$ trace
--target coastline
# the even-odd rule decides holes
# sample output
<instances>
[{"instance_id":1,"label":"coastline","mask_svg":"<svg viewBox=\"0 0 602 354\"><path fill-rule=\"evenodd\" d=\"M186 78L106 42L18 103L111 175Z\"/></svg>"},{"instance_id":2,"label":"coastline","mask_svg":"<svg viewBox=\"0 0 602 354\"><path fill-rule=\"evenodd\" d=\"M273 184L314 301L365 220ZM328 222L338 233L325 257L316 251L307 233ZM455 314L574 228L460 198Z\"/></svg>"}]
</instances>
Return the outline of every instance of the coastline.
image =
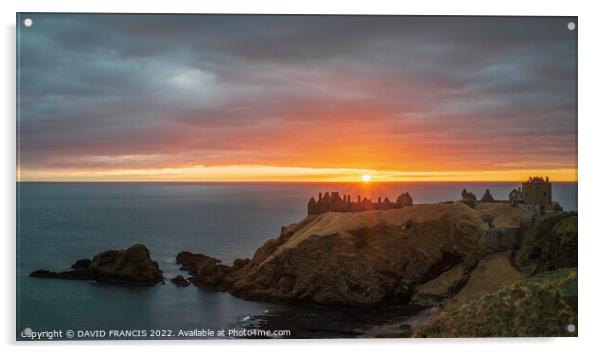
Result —
<instances>
[{"instance_id":1,"label":"coastline","mask_svg":"<svg viewBox=\"0 0 602 354\"><path fill-rule=\"evenodd\" d=\"M397 209L350 212L329 212L308 216L307 220L283 227L278 238L265 241L267 232L257 232L257 239L250 239L243 254L252 255L252 250L264 242L254 253L253 260L218 263L213 261L201 271L194 260L185 271L176 264L175 247L163 248L151 243L148 248L153 258L161 260L159 264L170 278L178 275L196 278L198 286L180 288L167 279L165 285L140 291L112 286L69 285L30 279L25 281L32 294L45 288L53 288L68 293L77 287L79 301L83 301L82 294L96 298L99 289L114 294L113 301L119 304L124 294L128 293L141 299L161 296L177 306L182 314L172 317L176 324L188 313L181 304L198 302L202 306L215 306L214 299L227 299L242 306L229 308L229 315L215 314L223 320L251 316L247 325L264 327L289 325L295 327L299 337L360 337L409 336L408 327L429 325L436 315L437 303L453 297L462 288L468 289L458 297L464 301L473 300L469 293L475 290L489 292L505 285L488 282L476 276L481 266L496 268L495 264L512 265L514 254L489 260L488 256L521 246L514 241L518 234L525 235L524 210L506 202L478 203L472 207L461 201L452 202L407 206ZM56 270L107 249L125 249L131 245L120 246L132 237L104 241L111 246L99 248L101 238L96 238L85 232L74 232L60 236L85 236L92 251L72 250L69 257L58 247L51 248L56 256L36 266ZM180 235L186 228L179 221L183 212L197 220L202 206L187 209L156 208L156 221L164 225L166 213L172 212L174 230ZM163 201L166 194L157 195L145 186L136 198L129 198L127 202L136 201L126 210L144 210L149 200ZM103 189L96 204L87 204L95 208L99 206L115 212L115 202L122 203L121 187L108 193ZM190 234L191 250L210 250L208 241L219 239L214 234L204 229ZM189 189L184 189L175 199L170 188L169 200L189 206L198 199L187 196ZM265 218L273 221L275 212L281 211L281 201L274 203L267 197ZM62 206L78 206L78 193L59 200ZM97 229L119 225L121 214L108 214L115 217ZM148 229L132 223L131 216L126 214L122 225L139 230ZM241 242L239 234L241 222L232 224L233 241ZM154 240L164 242L166 231L157 230ZM215 230L223 229L225 221L217 219ZM411 307L401 305L395 308L394 303L411 302ZM44 306L42 312L53 313L53 307ZM204 241L198 240L199 231L208 236ZM255 222L267 229L261 218L254 218ZM29 207L40 202L34 199L26 202ZM187 326L203 326L189 319ZM246 201L235 191L230 191L240 201ZM58 296L51 302L54 306L64 297ZM36 250L40 243L32 243L28 249ZM202 283L208 280L215 281L214 287ZM237 326L239 322L230 320L227 325ZM356 319L358 312L369 319ZM207 323L216 323L214 318L206 318ZM148 213L141 213L140 218L148 219ZM298 213L299 205L294 205L293 213ZM98 191L87 189L88 196ZM74 240L69 237L64 240L70 244ZM50 236L45 242L56 242ZM88 213L88 217L104 214ZM220 199L210 199L213 205ZM277 301L264 306L265 301ZM213 247L225 248L221 243ZM31 262L36 258L21 259ZM278 228L270 226L271 233ZM379 308L388 308L385 314Z\"/></svg>"},{"instance_id":2,"label":"coastline","mask_svg":"<svg viewBox=\"0 0 602 354\"><path fill-rule=\"evenodd\" d=\"M294 305L285 310L274 311L254 316L243 324L243 328L256 328L265 330L290 329L293 334L288 338L295 339L328 338L354 338L371 337L372 332L388 326L393 326L397 323L401 324L407 321L414 321L420 318L421 314L429 310L419 306L405 305L384 305L372 308L360 308L308 305L304 306Z\"/></svg>"}]
</instances>

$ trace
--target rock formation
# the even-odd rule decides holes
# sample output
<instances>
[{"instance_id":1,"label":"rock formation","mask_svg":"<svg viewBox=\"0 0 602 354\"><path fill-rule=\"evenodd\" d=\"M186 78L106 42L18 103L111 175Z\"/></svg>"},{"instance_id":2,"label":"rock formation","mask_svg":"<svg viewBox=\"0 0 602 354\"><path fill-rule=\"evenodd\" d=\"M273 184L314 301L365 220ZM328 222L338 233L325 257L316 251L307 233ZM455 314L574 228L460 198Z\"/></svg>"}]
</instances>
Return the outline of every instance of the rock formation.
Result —
<instances>
[{"instance_id":1,"label":"rock formation","mask_svg":"<svg viewBox=\"0 0 602 354\"><path fill-rule=\"evenodd\" d=\"M178 255L178 261L190 274L192 284L220 291L227 291L242 298L260 300L312 302L322 304L351 305L373 305L385 302L408 302L418 285L425 283L456 266L462 273L470 271L481 257L491 252L481 247L479 240L490 227L482 219L482 211L470 208L461 203L445 204L416 205L411 208L380 210L358 213L331 213L309 216L300 222L285 227L278 238L269 240L257 249L252 259L238 260L231 266L224 265L217 259L200 254L183 252ZM520 210L501 203L496 205L505 208L503 212L488 209L487 213L493 215L495 225L520 228ZM516 217L509 218L507 213L517 213Z\"/></svg>"},{"instance_id":2,"label":"rock formation","mask_svg":"<svg viewBox=\"0 0 602 354\"><path fill-rule=\"evenodd\" d=\"M125 250L111 250L102 252L98 254L91 259L81 259L77 261L71 266L71 270L59 272L54 272L47 270L38 270L31 273L30 277L84 280L95 280L101 282L111 282L135 285L149 286L154 285L163 281L163 275L157 263L150 258L150 254L148 250L144 245L136 244Z\"/></svg>"},{"instance_id":3,"label":"rock formation","mask_svg":"<svg viewBox=\"0 0 602 354\"><path fill-rule=\"evenodd\" d=\"M85 268L89 267L92 262L90 259L79 259L81 260L77 260L71 267L71 269L85 269Z\"/></svg>"},{"instance_id":4,"label":"rock formation","mask_svg":"<svg viewBox=\"0 0 602 354\"><path fill-rule=\"evenodd\" d=\"M176 285L180 287L186 287L190 285L189 281L185 279L182 275L175 276L177 277L171 279L171 282Z\"/></svg>"},{"instance_id":5,"label":"rock formation","mask_svg":"<svg viewBox=\"0 0 602 354\"><path fill-rule=\"evenodd\" d=\"M189 272L193 277L189 279L193 284L199 286L203 285L212 287L218 284L220 280L228 273L229 273L232 267L221 264L221 260L200 254L196 254L186 251L181 251L176 258L176 263L181 265L181 269ZM198 274L204 274L203 282L200 282L198 278L193 276Z\"/></svg>"}]
</instances>

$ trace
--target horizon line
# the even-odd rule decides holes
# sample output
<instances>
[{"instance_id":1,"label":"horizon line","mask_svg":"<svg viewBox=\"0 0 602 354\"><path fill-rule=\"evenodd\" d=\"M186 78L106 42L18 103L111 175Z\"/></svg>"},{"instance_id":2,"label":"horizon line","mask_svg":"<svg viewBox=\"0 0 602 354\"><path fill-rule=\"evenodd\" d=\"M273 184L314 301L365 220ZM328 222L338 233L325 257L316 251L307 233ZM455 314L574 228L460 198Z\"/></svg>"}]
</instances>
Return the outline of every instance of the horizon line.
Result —
<instances>
[{"instance_id":1,"label":"horizon line","mask_svg":"<svg viewBox=\"0 0 602 354\"><path fill-rule=\"evenodd\" d=\"M362 181L298 181L276 180L262 180L250 181L246 180L236 181L237 180L223 181L201 180L200 181L188 180L175 180L171 181L161 180L82 180L23 180L21 181L17 180L16 183L125 183L172 184L176 183L195 184L256 184L263 183L286 184L355 184L368 185L379 184L402 183L524 183L527 181L497 180L399 180L377 181L364 182ZM550 183L578 183L578 180L557 180L555 181L550 181Z\"/></svg>"},{"instance_id":2,"label":"horizon line","mask_svg":"<svg viewBox=\"0 0 602 354\"><path fill-rule=\"evenodd\" d=\"M491 170L487 169L477 170L441 170L411 171L361 168L339 168L249 165L214 166L192 165L191 166L162 168L92 170L37 170L23 169L17 166L16 180L22 181L57 182L172 182L199 183L241 183L250 182L273 183L302 183L361 182L368 175L371 183L408 182L449 182L453 181L466 182L519 182L528 180L528 176L549 176L552 181L562 181L573 182L578 180L578 170L574 168L543 168Z\"/></svg>"}]
</instances>

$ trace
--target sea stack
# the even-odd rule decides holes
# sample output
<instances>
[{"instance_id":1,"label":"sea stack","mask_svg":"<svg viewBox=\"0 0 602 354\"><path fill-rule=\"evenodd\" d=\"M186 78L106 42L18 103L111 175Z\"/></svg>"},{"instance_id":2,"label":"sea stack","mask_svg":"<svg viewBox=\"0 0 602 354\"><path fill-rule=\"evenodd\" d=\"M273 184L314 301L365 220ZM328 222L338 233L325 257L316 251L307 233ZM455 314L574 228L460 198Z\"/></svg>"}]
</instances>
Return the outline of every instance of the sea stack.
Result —
<instances>
[{"instance_id":1,"label":"sea stack","mask_svg":"<svg viewBox=\"0 0 602 354\"><path fill-rule=\"evenodd\" d=\"M58 272L41 269L35 271L30 274L31 277L78 280L93 280L101 282L121 283L129 285L150 286L155 285L163 281L163 273L156 262L151 259L149 250L143 244L136 244L125 250L110 250L99 253L91 259L82 259L78 260L71 266L71 270Z\"/></svg>"}]
</instances>

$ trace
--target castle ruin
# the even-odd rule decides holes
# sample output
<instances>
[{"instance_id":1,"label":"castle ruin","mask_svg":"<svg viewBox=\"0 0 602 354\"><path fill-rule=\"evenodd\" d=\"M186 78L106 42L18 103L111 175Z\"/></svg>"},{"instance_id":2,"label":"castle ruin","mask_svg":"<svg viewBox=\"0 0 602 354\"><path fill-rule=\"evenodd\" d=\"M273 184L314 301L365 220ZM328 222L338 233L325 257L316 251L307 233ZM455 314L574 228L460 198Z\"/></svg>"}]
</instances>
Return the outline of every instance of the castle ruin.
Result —
<instances>
[{"instance_id":1,"label":"castle ruin","mask_svg":"<svg viewBox=\"0 0 602 354\"><path fill-rule=\"evenodd\" d=\"M515 203L521 203L528 205L549 206L552 202L552 187L548 177L529 177L527 182L522 183L522 188L520 187L511 191L509 195L509 201Z\"/></svg>"},{"instance_id":2,"label":"castle ruin","mask_svg":"<svg viewBox=\"0 0 602 354\"><path fill-rule=\"evenodd\" d=\"M358 195L356 200L352 201L351 195L345 195L341 196L338 192L327 192L325 193L319 193L317 201L313 196L308 203L308 215L316 215L325 213L330 211L337 212L357 212L371 210L379 210L398 209L413 205L413 200L409 193L404 193L398 196L395 202L392 202L387 198L378 197L378 201L374 202L370 199Z\"/></svg>"},{"instance_id":3,"label":"castle ruin","mask_svg":"<svg viewBox=\"0 0 602 354\"><path fill-rule=\"evenodd\" d=\"M494 197L492 195L489 189L486 189L483 195L480 200L481 201L478 201L476 196L474 193L470 192L465 189L463 189L461 193L461 195L462 199L459 201L467 205L472 208L476 207L477 203L477 202L486 203L495 203L496 201Z\"/></svg>"},{"instance_id":4,"label":"castle ruin","mask_svg":"<svg viewBox=\"0 0 602 354\"><path fill-rule=\"evenodd\" d=\"M495 200L492 195L489 189L486 189L486 190L482 197L480 201L483 203L494 203L495 201Z\"/></svg>"},{"instance_id":5,"label":"castle ruin","mask_svg":"<svg viewBox=\"0 0 602 354\"><path fill-rule=\"evenodd\" d=\"M408 192L402 194L393 202L386 198L378 197L377 202L365 197L357 196L356 200L352 200L351 195L345 195L341 196L338 192L327 192L325 193L319 193L317 201L313 196L309 201L307 207L308 215L316 215L328 212L358 212L372 210L378 210L399 209L413 205L413 200ZM546 208L550 210L562 210L559 204L552 201L552 188L548 177L529 177L527 182L522 183L522 186L512 190L509 194L508 200L496 200L488 188L479 201L475 194L464 189L462 190L461 195L462 199L460 201L474 208L478 202L485 203L501 203L522 204L526 206L538 206L543 210Z\"/></svg>"}]
</instances>

